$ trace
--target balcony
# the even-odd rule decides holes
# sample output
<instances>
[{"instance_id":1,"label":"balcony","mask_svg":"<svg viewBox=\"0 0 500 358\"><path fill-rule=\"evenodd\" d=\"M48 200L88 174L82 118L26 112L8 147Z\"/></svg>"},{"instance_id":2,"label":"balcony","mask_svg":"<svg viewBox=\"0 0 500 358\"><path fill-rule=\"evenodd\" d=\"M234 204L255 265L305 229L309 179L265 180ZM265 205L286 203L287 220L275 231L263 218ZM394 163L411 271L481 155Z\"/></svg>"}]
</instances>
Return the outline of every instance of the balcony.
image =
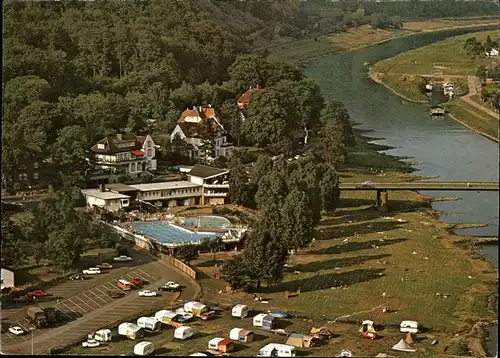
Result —
<instances>
[{"instance_id":1,"label":"balcony","mask_svg":"<svg viewBox=\"0 0 500 358\"><path fill-rule=\"evenodd\" d=\"M204 187L210 189L229 189L229 184L204 184Z\"/></svg>"},{"instance_id":2,"label":"balcony","mask_svg":"<svg viewBox=\"0 0 500 358\"><path fill-rule=\"evenodd\" d=\"M213 192L209 191L211 192L207 192L203 195L206 197L225 197L229 194L226 192Z\"/></svg>"}]
</instances>

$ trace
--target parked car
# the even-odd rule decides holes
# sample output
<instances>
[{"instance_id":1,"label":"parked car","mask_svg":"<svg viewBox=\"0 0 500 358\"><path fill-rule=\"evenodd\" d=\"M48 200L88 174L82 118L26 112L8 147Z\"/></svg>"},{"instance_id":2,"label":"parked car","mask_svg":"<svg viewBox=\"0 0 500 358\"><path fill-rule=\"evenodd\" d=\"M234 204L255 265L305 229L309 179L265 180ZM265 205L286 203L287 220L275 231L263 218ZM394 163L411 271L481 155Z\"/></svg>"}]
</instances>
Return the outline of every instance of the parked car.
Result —
<instances>
[{"instance_id":1,"label":"parked car","mask_svg":"<svg viewBox=\"0 0 500 358\"><path fill-rule=\"evenodd\" d=\"M28 297L43 297L49 295L43 290L35 290L27 293Z\"/></svg>"},{"instance_id":2,"label":"parked car","mask_svg":"<svg viewBox=\"0 0 500 358\"><path fill-rule=\"evenodd\" d=\"M139 296L144 297L156 297L157 295L157 293L149 290L143 290L145 291L140 291L138 294Z\"/></svg>"},{"instance_id":3,"label":"parked car","mask_svg":"<svg viewBox=\"0 0 500 358\"><path fill-rule=\"evenodd\" d=\"M109 295L110 297L115 299L123 297L127 294L126 293L122 291L115 291L113 292L109 292Z\"/></svg>"},{"instance_id":4,"label":"parked car","mask_svg":"<svg viewBox=\"0 0 500 358\"><path fill-rule=\"evenodd\" d=\"M14 327L9 327L9 332L15 335L21 335L25 333L23 329L22 329L18 326L12 326Z\"/></svg>"},{"instance_id":5,"label":"parked car","mask_svg":"<svg viewBox=\"0 0 500 358\"><path fill-rule=\"evenodd\" d=\"M111 269L114 267L108 263L103 263L101 264L96 265L97 268L102 269Z\"/></svg>"},{"instance_id":6,"label":"parked car","mask_svg":"<svg viewBox=\"0 0 500 358\"><path fill-rule=\"evenodd\" d=\"M121 262L132 261L132 258L128 256L122 255L121 256L115 257L113 259L114 261Z\"/></svg>"},{"instance_id":7,"label":"parked car","mask_svg":"<svg viewBox=\"0 0 500 358\"><path fill-rule=\"evenodd\" d=\"M69 278L69 280L85 280L85 277L83 275L75 274L73 276L72 274Z\"/></svg>"},{"instance_id":8,"label":"parked car","mask_svg":"<svg viewBox=\"0 0 500 358\"><path fill-rule=\"evenodd\" d=\"M34 297L36 296L32 296L22 295L24 296L19 296L13 297L13 301L16 303L33 303L34 301Z\"/></svg>"},{"instance_id":9,"label":"parked car","mask_svg":"<svg viewBox=\"0 0 500 358\"><path fill-rule=\"evenodd\" d=\"M98 268L94 267L82 271L83 274L88 275L92 275L101 274L101 270Z\"/></svg>"},{"instance_id":10,"label":"parked car","mask_svg":"<svg viewBox=\"0 0 500 358\"><path fill-rule=\"evenodd\" d=\"M210 320L214 318L215 317L215 313L217 312L213 311L210 311L205 313L204 313L200 315L200 318L203 320Z\"/></svg>"},{"instance_id":11,"label":"parked car","mask_svg":"<svg viewBox=\"0 0 500 358\"><path fill-rule=\"evenodd\" d=\"M89 341L82 342L82 347L90 348L94 347L98 347L100 344L100 343L93 339L91 340L87 340Z\"/></svg>"},{"instance_id":12,"label":"parked car","mask_svg":"<svg viewBox=\"0 0 500 358\"><path fill-rule=\"evenodd\" d=\"M177 291L181 288L179 284L172 281L168 281L170 282L167 282L158 288L159 291L168 291L172 292Z\"/></svg>"},{"instance_id":13,"label":"parked car","mask_svg":"<svg viewBox=\"0 0 500 358\"><path fill-rule=\"evenodd\" d=\"M145 283L141 280L142 279L136 278L132 280L131 279L131 283L136 286L141 286Z\"/></svg>"}]
</instances>

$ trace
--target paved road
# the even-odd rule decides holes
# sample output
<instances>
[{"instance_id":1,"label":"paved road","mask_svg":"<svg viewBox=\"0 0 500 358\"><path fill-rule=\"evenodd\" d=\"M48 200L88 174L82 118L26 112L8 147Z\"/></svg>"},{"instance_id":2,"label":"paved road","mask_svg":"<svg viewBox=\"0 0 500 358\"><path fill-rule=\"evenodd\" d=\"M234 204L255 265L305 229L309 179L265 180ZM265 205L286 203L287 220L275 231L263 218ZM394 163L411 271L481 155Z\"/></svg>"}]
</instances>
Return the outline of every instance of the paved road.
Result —
<instances>
[{"instance_id":1,"label":"paved road","mask_svg":"<svg viewBox=\"0 0 500 358\"><path fill-rule=\"evenodd\" d=\"M478 89L480 92L481 86L481 81L478 77L474 76L468 76L468 84L469 90L468 94L464 95L460 99L489 115L496 119L499 119L499 113L479 104L471 99L471 97L478 93Z\"/></svg>"},{"instance_id":2,"label":"paved road","mask_svg":"<svg viewBox=\"0 0 500 358\"><path fill-rule=\"evenodd\" d=\"M62 300L55 306L70 318L80 314L82 316L61 327L38 330L34 332L33 338L34 354L45 354L51 348L78 339L84 340L88 333L103 328L110 328L111 323L148 308L159 307L167 307L173 304L178 294L174 293L165 293L156 298L139 297L136 291L129 292L126 297L112 300L108 298L105 289L113 289L114 285L110 284L114 281L110 275L105 282L96 280L92 288L86 286L79 289L79 293ZM130 278L135 277L143 277L149 281L145 289L156 290L159 285L170 280L178 282L185 287L178 299L183 300L191 299L196 293L196 285L185 275L171 266L159 261L154 261L143 265L137 266L129 270L128 276L123 274L120 275ZM2 333L2 353L23 354L31 354L31 335L17 337ZM24 310L8 316L7 320L12 324L22 324L23 327L28 328L27 323L24 319ZM50 291L58 290L57 285Z\"/></svg>"},{"instance_id":3,"label":"paved road","mask_svg":"<svg viewBox=\"0 0 500 358\"><path fill-rule=\"evenodd\" d=\"M466 191L499 191L499 182L462 182L457 181L453 182L415 182L393 183L368 183L364 184L360 183L340 183L339 186L340 190L435 190Z\"/></svg>"}]
</instances>

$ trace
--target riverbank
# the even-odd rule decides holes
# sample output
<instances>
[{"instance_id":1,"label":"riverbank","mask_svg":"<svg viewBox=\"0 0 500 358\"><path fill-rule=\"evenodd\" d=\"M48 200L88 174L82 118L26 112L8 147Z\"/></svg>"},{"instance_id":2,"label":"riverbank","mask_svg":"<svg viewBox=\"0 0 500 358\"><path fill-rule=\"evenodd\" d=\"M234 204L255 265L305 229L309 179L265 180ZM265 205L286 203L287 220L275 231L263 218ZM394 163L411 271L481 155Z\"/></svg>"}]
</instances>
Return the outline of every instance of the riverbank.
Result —
<instances>
[{"instance_id":1,"label":"riverbank","mask_svg":"<svg viewBox=\"0 0 500 358\"><path fill-rule=\"evenodd\" d=\"M421 33L438 32L459 29L481 29L485 27L496 26L498 22L494 19L437 19L435 20L413 21L404 23L402 29L374 29L369 25L363 25L340 33L324 35L318 37L299 40L291 40L287 42L270 45L259 49L267 51L271 59L280 60L302 64L327 56L347 51L351 51L388 42L394 39L406 37Z\"/></svg>"},{"instance_id":2,"label":"riverbank","mask_svg":"<svg viewBox=\"0 0 500 358\"><path fill-rule=\"evenodd\" d=\"M467 38L474 36L480 41L484 41L488 35L493 37L498 31L484 31L481 32L457 36L420 48L402 53L394 57L380 61L370 67L369 76L375 82L382 85L393 93L408 101L416 103L428 103L421 89L430 78L426 80L423 75L442 78L446 81L454 81L456 89L455 94L457 98L453 101L445 104L451 118L479 134L491 140L498 142L498 119L486 114L478 109L467 104L458 97L467 93L467 84L466 77L475 73L477 66L491 60L487 59L474 60L468 57L463 50L463 45Z\"/></svg>"},{"instance_id":3,"label":"riverbank","mask_svg":"<svg viewBox=\"0 0 500 358\"><path fill-rule=\"evenodd\" d=\"M260 293L268 300L268 304L254 304L252 295L241 292L226 293L224 281L213 279L214 273L220 272L211 255L203 255L193 263L199 272L204 301L222 306L243 303L260 310L275 310L295 313L306 319L312 319L315 327L325 325L339 335L326 346L314 348L312 354L320 356L334 356L344 349L350 349L355 355L372 356L387 351L387 347L396 343L402 336L395 327L402 319L416 319L429 331L418 336L425 340L416 346L419 356L456 355L485 356L482 327L496 322L496 313L490 301L497 295L496 268L473 250L478 238L454 235L453 229L482 225L458 225L439 222L440 212L431 209L432 198L410 191L389 193L390 213L381 213L374 208L375 193L361 192L344 192L335 215L323 218L317 229L314 245L292 256L283 282L274 287L266 288ZM409 173L411 167L401 159L377 152L388 148L371 143L373 138L365 137L366 132L357 132L357 145L349 150L348 161L339 172L342 181L363 182L415 181L421 178ZM357 336L358 320L371 319L387 328L382 332L383 337L369 344ZM299 286L302 292L293 298L284 298L284 291L295 292ZM288 330L306 333L298 322L293 322ZM216 262L219 266L223 259L229 259L234 253L220 253ZM388 306L396 312L388 314L381 311L382 306ZM439 344L431 347L426 343L438 339ZM335 317L350 315L331 324ZM363 314L352 313L370 311Z\"/></svg>"}]
</instances>

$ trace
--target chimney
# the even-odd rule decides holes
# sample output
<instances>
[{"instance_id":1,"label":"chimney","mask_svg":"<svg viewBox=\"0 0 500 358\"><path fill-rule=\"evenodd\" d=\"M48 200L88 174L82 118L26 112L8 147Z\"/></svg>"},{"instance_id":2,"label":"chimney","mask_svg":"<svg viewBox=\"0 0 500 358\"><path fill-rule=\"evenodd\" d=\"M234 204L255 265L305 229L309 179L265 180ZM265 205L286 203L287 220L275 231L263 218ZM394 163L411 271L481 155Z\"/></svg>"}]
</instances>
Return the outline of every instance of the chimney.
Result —
<instances>
[{"instance_id":1,"label":"chimney","mask_svg":"<svg viewBox=\"0 0 500 358\"><path fill-rule=\"evenodd\" d=\"M259 89L261 87L258 85L257 84L256 89Z\"/></svg>"},{"instance_id":2,"label":"chimney","mask_svg":"<svg viewBox=\"0 0 500 358\"><path fill-rule=\"evenodd\" d=\"M209 104L208 107L211 108L211 104Z\"/></svg>"},{"instance_id":3,"label":"chimney","mask_svg":"<svg viewBox=\"0 0 500 358\"><path fill-rule=\"evenodd\" d=\"M117 135L118 140L122 141L120 140L122 140L122 135L123 134L119 133Z\"/></svg>"},{"instance_id":4,"label":"chimney","mask_svg":"<svg viewBox=\"0 0 500 358\"><path fill-rule=\"evenodd\" d=\"M99 187L100 192L105 192L106 191L105 188L105 184L100 184Z\"/></svg>"}]
</instances>

